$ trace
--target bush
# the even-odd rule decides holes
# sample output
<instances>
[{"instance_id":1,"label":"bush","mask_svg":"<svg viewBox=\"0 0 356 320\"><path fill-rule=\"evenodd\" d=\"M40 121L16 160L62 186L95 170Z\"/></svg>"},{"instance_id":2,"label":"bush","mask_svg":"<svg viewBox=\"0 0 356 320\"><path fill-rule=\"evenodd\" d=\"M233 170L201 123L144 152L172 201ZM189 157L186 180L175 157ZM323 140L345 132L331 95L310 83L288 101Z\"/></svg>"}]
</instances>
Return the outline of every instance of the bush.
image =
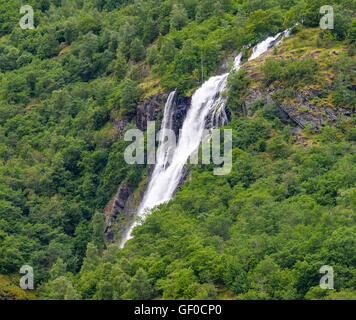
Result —
<instances>
[{"instance_id":1,"label":"bush","mask_svg":"<svg viewBox=\"0 0 356 320\"><path fill-rule=\"evenodd\" d=\"M130 117L135 113L139 98L142 92L142 90L139 86L138 88L137 84L133 81L127 78L120 87L121 92L120 93L120 101L119 99L120 107L120 115L125 118L129 118Z\"/></svg>"},{"instance_id":2,"label":"bush","mask_svg":"<svg viewBox=\"0 0 356 320\"><path fill-rule=\"evenodd\" d=\"M335 81L333 82L334 92L334 97L333 102L337 105L343 106L347 106L355 108L356 104L356 95L355 86L354 82L356 78L356 64L354 58L350 57L340 57L333 67L335 74L337 75Z\"/></svg>"},{"instance_id":3,"label":"bush","mask_svg":"<svg viewBox=\"0 0 356 320\"><path fill-rule=\"evenodd\" d=\"M233 111L237 112L241 112L241 108L242 98L245 93L246 95L246 90L248 87L251 81L247 76L245 71L242 67L240 70L231 74L228 79L228 83L227 85L228 91L227 106L231 108Z\"/></svg>"},{"instance_id":4,"label":"bush","mask_svg":"<svg viewBox=\"0 0 356 320\"><path fill-rule=\"evenodd\" d=\"M263 66L264 78L265 85L269 85L276 81L280 82L286 86L296 87L310 83L315 82L316 78L316 73L318 69L318 65L316 61L311 58L308 58L300 60L291 60L281 59L267 58Z\"/></svg>"}]
</instances>

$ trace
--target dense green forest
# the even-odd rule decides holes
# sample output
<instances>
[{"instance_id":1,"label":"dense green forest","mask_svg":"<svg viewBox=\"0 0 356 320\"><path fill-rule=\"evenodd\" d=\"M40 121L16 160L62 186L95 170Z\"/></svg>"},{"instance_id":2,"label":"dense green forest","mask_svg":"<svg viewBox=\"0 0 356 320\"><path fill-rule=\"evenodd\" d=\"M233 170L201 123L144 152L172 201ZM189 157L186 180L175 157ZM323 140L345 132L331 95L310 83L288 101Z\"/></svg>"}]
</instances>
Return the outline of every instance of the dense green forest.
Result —
<instances>
[{"instance_id":1,"label":"dense green forest","mask_svg":"<svg viewBox=\"0 0 356 320\"><path fill-rule=\"evenodd\" d=\"M0 297L8 291L8 283L24 263L34 267L37 298L48 299L356 299L356 118L354 114L356 103L355 83L356 75L356 0L344 0L54 0L26 1L34 7L35 30L23 30L19 27L21 0L0 0ZM276 106L258 102L253 113L244 116L240 109L246 92L255 82L245 69L231 75L228 82L227 105L233 113L229 128L233 130L233 170L228 176L213 176L213 166L192 166L191 179L184 184L174 200L155 209L143 224L134 230L134 237L122 250L106 241L104 234L104 209L122 183L129 182L134 190L146 176L147 166L126 164L123 154L128 143L119 138L112 125L113 117L131 121L141 100L157 92L169 92L176 88L180 96L188 95L215 72L226 55L244 49L269 36L293 26L298 22L293 39L285 44L286 53L298 51L298 42L323 53L339 50L334 58L324 55L293 61L276 56L268 58L258 69L263 75L262 86L267 87L283 83L284 87L277 100L285 101L292 98L295 91L307 86L322 86L326 72L334 74L332 86L321 99L327 100L333 108L342 107L350 111L351 117L338 119L319 130L308 126L297 136L291 132L292 122L281 117ZM325 4L334 6L335 29L319 31L320 7ZM332 265L335 272L335 290L324 290L319 287L321 265Z\"/></svg>"}]
</instances>

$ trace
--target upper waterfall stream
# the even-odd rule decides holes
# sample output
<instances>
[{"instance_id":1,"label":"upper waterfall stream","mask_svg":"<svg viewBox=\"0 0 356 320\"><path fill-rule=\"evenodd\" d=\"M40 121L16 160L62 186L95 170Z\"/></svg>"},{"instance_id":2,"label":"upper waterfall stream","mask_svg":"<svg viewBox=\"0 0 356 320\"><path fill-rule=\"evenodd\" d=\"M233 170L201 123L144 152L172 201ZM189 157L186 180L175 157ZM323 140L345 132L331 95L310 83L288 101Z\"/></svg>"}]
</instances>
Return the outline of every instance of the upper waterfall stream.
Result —
<instances>
[{"instance_id":1,"label":"upper waterfall stream","mask_svg":"<svg viewBox=\"0 0 356 320\"><path fill-rule=\"evenodd\" d=\"M175 95L175 91L170 94L167 100L164 110L164 114L159 137L159 144L156 157L157 161L150 181L142 201L137 212L137 217L144 218L145 212L158 205L167 202L172 199L182 177L184 167L190 156L196 152L204 138L204 130L209 120L212 121L212 125L219 123L219 117L222 117L222 124L226 126L227 122L224 110L225 105L221 93L225 90L229 73L212 77L204 83L200 88L196 90L192 98L191 104L181 129L178 143L174 150L168 150L165 141L165 131L172 128L172 122L173 106ZM253 48L249 61L255 59L265 52L273 46L281 42L283 36L289 36L289 30L268 38L258 44ZM138 223L136 220L126 231L123 235L120 245L121 249L128 240L132 238L131 234L133 229ZM233 70L237 70L241 67L242 61L242 55L240 54L235 58ZM167 155L171 152L172 156Z\"/></svg>"}]
</instances>

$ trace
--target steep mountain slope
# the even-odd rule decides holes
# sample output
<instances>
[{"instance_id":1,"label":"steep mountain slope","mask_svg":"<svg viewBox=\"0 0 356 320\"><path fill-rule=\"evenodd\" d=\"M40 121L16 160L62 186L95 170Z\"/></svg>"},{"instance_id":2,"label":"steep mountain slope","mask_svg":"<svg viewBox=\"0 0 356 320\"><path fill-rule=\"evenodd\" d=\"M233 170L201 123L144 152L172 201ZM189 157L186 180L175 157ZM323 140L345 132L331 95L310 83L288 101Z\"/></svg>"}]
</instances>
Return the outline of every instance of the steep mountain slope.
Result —
<instances>
[{"instance_id":1,"label":"steep mountain slope","mask_svg":"<svg viewBox=\"0 0 356 320\"><path fill-rule=\"evenodd\" d=\"M233 172L225 177L213 176L212 166L192 166L191 178L184 185L174 200L156 210L134 233L134 238L118 256L111 272L119 272L121 278L128 274L135 277L124 286L124 295L108 282L98 280L97 286L107 285L109 297L142 298L134 283L138 277L151 289L146 291L147 297L161 296L172 299L213 298L262 299L322 299L355 298L354 266L355 224L355 205L354 201L356 176L355 167L355 106L354 67L345 69L335 77L330 73L344 63L355 66L355 59L349 46L327 40L322 44L317 42L319 31L315 29L304 29L258 59L245 64L243 69L230 77L227 98L232 120L229 128L233 128ZM332 265L337 275L337 290L328 292L318 286L320 278L319 269L322 265ZM269 79L271 70L268 64L277 62L284 67L285 60L307 64L305 69L280 69L272 83ZM341 102L332 98L338 90L336 77L342 78L351 95ZM105 259L96 269L99 280L105 263ZM293 99L304 94L303 105ZM327 93L324 100L320 94L320 89ZM281 100L285 90L290 94Z\"/></svg>"},{"instance_id":2,"label":"steep mountain slope","mask_svg":"<svg viewBox=\"0 0 356 320\"><path fill-rule=\"evenodd\" d=\"M320 129L327 121L330 125L339 117L350 117L355 110L355 82L354 57L348 46L330 41L321 39L320 29L309 29L292 36L274 50L245 65L246 76L250 79L248 88L241 93L244 112L250 114L254 112L251 108L257 100L262 99L264 103L278 105L301 129L310 126L314 129ZM345 88L344 92L341 87Z\"/></svg>"},{"instance_id":3,"label":"steep mountain slope","mask_svg":"<svg viewBox=\"0 0 356 320\"><path fill-rule=\"evenodd\" d=\"M27 1L34 8L35 30L22 30L19 26L21 0L0 0L0 274L0 298L35 298L30 294L14 289L21 265L28 264L34 267L37 294L46 299L84 299L213 298L323 298L327 294L316 289L319 265L330 263L338 273L337 293L333 292L327 297L354 296L355 185L354 130L355 84L355 1L337 0L329 2L335 9L335 30L316 30L320 20L319 8L324 1L224 0L143 0L103 1L99 0ZM267 53L273 60L252 61L230 79L226 97L234 138L234 168L229 176L218 178L212 175L210 167L191 167L191 178L183 186L176 199L158 210L135 233L135 237L122 252L105 239L105 210L112 240L120 236L117 222L125 219L121 210L110 222L111 200L119 188L127 196L118 200L118 208L133 194L137 204L152 169L145 165L127 165L123 154L128 143L122 140L125 130L134 126L146 130L146 120L160 119L168 93L176 88L178 94L175 118L177 129L185 116L191 94L207 78L227 67L230 56L267 37L294 25L303 20L300 31L276 51Z\"/></svg>"}]
</instances>

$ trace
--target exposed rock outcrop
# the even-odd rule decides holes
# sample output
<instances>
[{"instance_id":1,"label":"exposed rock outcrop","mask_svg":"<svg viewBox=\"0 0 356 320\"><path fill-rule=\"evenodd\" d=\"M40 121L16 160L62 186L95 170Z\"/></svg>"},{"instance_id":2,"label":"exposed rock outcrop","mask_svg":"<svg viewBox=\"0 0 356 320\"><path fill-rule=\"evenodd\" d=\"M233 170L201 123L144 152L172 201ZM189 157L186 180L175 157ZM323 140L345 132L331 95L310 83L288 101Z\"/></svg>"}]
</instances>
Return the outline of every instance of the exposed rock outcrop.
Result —
<instances>
[{"instance_id":1,"label":"exposed rock outcrop","mask_svg":"<svg viewBox=\"0 0 356 320\"><path fill-rule=\"evenodd\" d=\"M106 224L105 231L106 237L109 242L114 242L117 240L114 236L124 231L127 227L128 223L130 223L134 218L137 206L141 199L143 195L140 193L134 193L130 187L128 183L123 183L119 188L115 196L112 200L108 205L105 211L105 220Z\"/></svg>"},{"instance_id":2,"label":"exposed rock outcrop","mask_svg":"<svg viewBox=\"0 0 356 320\"><path fill-rule=\"evenodd\" d=\"M129 120L125 120L119 119L120 120L112 119L112 123L113 129L117 131L119 139L121 139L123 138L123 134L126 128L129 123Z\"/></svg>"},{"instance_id":3,"label":"exposed rock outcrop","mask_svg":"<svg viewBox=\"0 0 356 320\"><path fill-rule=\"evenodd\" d=\"M173 125L172 129L175 133L178 138L179 133L188 110L191 102L191 97L186 97L178 98L176 97L174 108L173 119Z\"/></svg>"},{"instance_id":4,"label":"exposed rock outcrop","mask_svg":"<svg viewBox=\"0 0 356 320\"><path fill-rule=\"evenodd\" d=\"M238 53L234 52L233 53L226 55L223 60L219 67L216 71L215 74L217 75L221 75L229 72L229 70L231 67L230 63L231 64L232 64Z\"/></svg>"},{"instance_id":5,"label":"exposed rock outcrop","mask_svg":"<svg viewBox=\"0 0 356 320\"><path fill-rule=\"evenodd\" d=\"M264 76L261 67L267 58L273 56L273 50L271 49L254 60L243 65L248 76L252 81L252 83L243 97L242 109L245 115L251 115L255 103L260 100L265 105L275 105L296 124L299 129L298 132L307 126L319 130L327 121L331 124L340 117L347 117L351 116L351 110L331 104L329 98L325 98L325 92L331 92L334 79L332 75L325 73L323 76L323 84L307 85L305 87L296 89L286 86L282 83L275 83L267 87L263 84ZM321 50L314 50L310 52L306 52L303 50L287 51L277 58L286 59L302 59L311 58L318 60ZM290 92L287 98L282 94L285 89L292 90L292 96ZM338 53L331 50L329 55L337 55Z\"/></svg>"},{"instance_id":6,"label":"exposed rock outcrop","mask_svg":"<svg viewBox=\"0 0 356 320\"><path fill-rule=\"evenodd\" d=\"M108 242L117 242L116 235L119 235L133 222L137 208L143 197L145 188L154 169L154 165L150 165L148 169L146 179L139 190L133 190L128 183L123 183L119 188L115 196L107 206L105 213L106 226L105 231ZM143 100L138 107L136 115L132 120L136 123L137 128L143 131L147 131L147 121L157 121L156 128L159 129L162 116L162 112L168 96L166 93L158 93ZM182 125L191 101L191 97L185 97L179 98L176 95L173 108L173 129L178 137L180 129ZM128 120L113 120L113 127L117 130L120 139L122 138L127 126L131 122ZM190 173L187 170L185 177ZM181 184L185 182L183 180Z\"/></svg>"},{"instance_id":7,"label":"exposed rock outcrop","mask_svg":"<svg viewBox=\"0 0 356 320\"><path fill-rule=\"evenodd\" d=\"M158 93L150 97L145 98L141 104L140 103L138 107L135 121L138 129L145 131L147 130L147 121L155 121L160 119L160 115L163 109L168 96L166 93Z\"/></svg>"},{"instance_id":8,"label":"exposed rock outcrop","mask_svg":"<svg viewBox=\"0 0 356 320\"><path fill-rule=\"evenodd\" d=\"M118 132L119 138L123 138L123 134L125 131L127 126L130 122L134 122L136 124L137 128L145 132L147 129L147 121L158 121L157 128L161 127L160 126L160 122L163 116L162 112L168 96L168 94L162 92L154 95L150 97L146 98L138 105L136 115L131 119L114 119L117 117L113 117L112 121L114 129ZM175 97L174 107L173 122L173 129L177 135L181 127L188 109L190 105L191 97Z\"/></svg>"},{"instance_id":9,"label":"exposed rock outcrop","mask_svg":"<svg viewBox=\"0 0 356 320\"><path fill-rule=\"evenodd\" d=\"M147 121L160 121L156 126L160 127L160 122L163 116L162 112L168 96L166 93L158 93L151 97L144 100L139 106L137 110L136 123L137 126L140 130L145 131L147 130ZM177 135L181 127L190 104L191 97L180 97L179 99L176 95L173 108L173 129Z\"/></svg>"},{"instance_id":10,"label":"exposed rock outcrop","mask_svg":"<svg viewBox=\"0 0 356 320\"><path fill-rule=\"evenodd\" d=\"M279 108L301 129L305 128L307 126L318 130L327 122L332 123L340 117L347 117L351 116L351 110L340 107L335 107L328 103L328 101L321 99L322 95L322 90L311 86L301 89L303 90L295 90L293 99L285 100L281 101L278 95L283 89L283 85L280 86L264 88L263 86L250 88L248 93L244 98L242 106L245 114L250 114L253 104L259 100L263 101L265 105L275 104Z\"/></svg>"}]
</instances>

